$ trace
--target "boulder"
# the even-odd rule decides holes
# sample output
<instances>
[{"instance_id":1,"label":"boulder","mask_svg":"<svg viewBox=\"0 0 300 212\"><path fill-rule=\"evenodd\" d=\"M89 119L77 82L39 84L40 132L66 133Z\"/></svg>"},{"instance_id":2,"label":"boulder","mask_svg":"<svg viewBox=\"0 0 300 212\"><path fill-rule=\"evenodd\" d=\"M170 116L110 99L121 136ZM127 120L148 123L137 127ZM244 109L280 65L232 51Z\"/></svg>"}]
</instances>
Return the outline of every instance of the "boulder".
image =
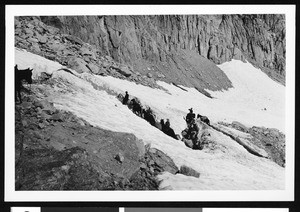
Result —
<instances>
[{"instance_id":1,"label":"boulder","mask_svg":"<svg viewBox=\"0 0 300 212\"><path fill-rule=\"evenodd\" d=\"M62 49L61 55L62 54L64 56L75 56L75 53L74 52L67 49Z\"/></svg>"},{"instance_id":2,"label":"boulder","mask_svg":"<svg viewBox=\"0 0 300 212\"><path fill-rule=\"evenodd\" d=\"M179 173L187 176L192 176L198 178L200 177L200 173L193 169L185 165L184 165L180 167Z\"/></svg>"},{"instance_id":3,"label":"boulder","mask_svg":"<svg viewBox=\"0 0 300 212\"><path fill-rule=\"evenodd\" d=\"M45 53L44 56L46 58L50 60L51 60L55 61L56 59L56 55L55 54L48 52L50 53Z\"/></svg>"},{"instance_id":4,"label":"boulder","mask_svg":"<svg viewBox=\"0 0 300 212\"><path fill-rule=\"evenodd\" d=\"M249 130L246 126L239 122L235 121L234 122L233 120L232 125L234 128L239 130L243 132L247 132L245 133L249 132Z\"/></svg>"},{"instance_id":5,"label":"boulder","mask_svg":"<svg viewBox=\"0 0 300 212\"><path fill-rule=\"evenodd\" d=\"M22 105L23 108L28 109L32 108L32 103L31 102L27 102L23 101L21 105Z\"/></svg>"},{"instance_id":6,"label":"boulder","mask_svg":"<svg viewBox=\"0 0 300 212\"><path fill-rule=\"evenodd\" d=\"M83 45L84 43L80 38L70 35L64 35L65 38L69 41L74 44Z\"/></svg>"},{"instance_id":7,"label":"boulder","mask_svg":"<svg viewBox=\"0 0 300 212\"><path fill-rule=\"evenodd\" d=\"M163 152L155 148L150 148L147 154L148 165L161 172L163 171L167 171L173 174L176 174L178 171L178 169L173 160Z\"/></svg>"},{"instance_id":8,"label":"boulder","mask_svg":"<svg viewBox=\"0 0 300 212\"><path fill-rule=\"evenodd\" d=\"M183 138L183 141L187 147L192 148L193 148L194 145L192 140Z\"/></svg>"},{"instance_id":9,"label":"boulder","mask_svg":"<svg viewBox=\"0 0 300 212\"><path fill-rule=\"evenodd\" d=\"M71 57L68 61L68 67L74 70L79 73L90 72L90 70L87 66L87 64L83 59L76 57Z\"/></svg>"},{"instance_id":10,"label":"boulder","mask_svg":"<svg viewBox=\"0 0 300 212\"><path fill-rule=\"evenodd\" d=\"M165 75L164 75L160 73L158 73L157 76L159 78L165 78Z\"/></svg>"},{"instance_id":11,"label":"boulder","mask_svg":"<svg viewBox=\"0 0 300 212\"><path fill-rule=\"evenodd\" d=\"M53 114L50 119L51 120L61 122L64 120L63 117L64 116L60 113L55 113L57 114Z\"/></svg>"},{"instance_id":12,"label":"boulder","mask_svg":"<svg viewBox=\"0 0 300 212\"><path fill-rule=\"evenodd\" d=\"M131 70L126 66L124 65L118 66L120 67L112 65L111 68L113 69L122 75L126 77L130 77L132 74Z\"/></svg>"},{"instance_id":13,"label":"boulder","mask_svg":"<svg viewBox=\"0 0 300 212\"><path fill-rule=\"evenodd\" d=\"M120 152L117 154L116 154L114 158L118 161L118 162L123 163L124 159L125 159L122 153Z\"/></svg>"},{"instance_id":14,"label":"boulder","mask_svg":"<svg viewBox=\"0 0 300 212\"><path fill-rule=\"evenodd\" d=\"M103 60L105 61L100 61L100 64L105 68L109 68L111 65L111 63L107 61Z\"/></svg>"},{"instance_id":15,"label":"boulder","mask_svg":"<svg viewBox=\"0 0 300 212\"><path fill-rule=\"evenodd\" d=\"M27 38L27 41L33 43L37 43L38 41L38 39L31 37Z\"/></svg>"},{"instance_id":16,"label":"boulder","mask_svg":"<svg viewBox=\"0 0 300 212\"><path fill-rule=\"evenodd\" d=\"M56 112L56 108L52 105L54 104L49 102L50 101L44 100L41 101L35 100L33 103L34 106L37 107L41 108L43 111L47 111L46 113L51 115L52 114Z\"/></svg>"},{"instance_id":17,"label":"boulder","mask_svg":"<svg viewBox=\"0 0 300 212\"><path fill-rule=\"evenodd\" d=\"M27 36L33 36L34 34L34 33L33 29L25 28L24 31Z\"/></svg>"},{"instance_id":18,"label":"boulder","mask_svg":"<svg viewBox=\"0 0 300 212\"><path fill-rule=\"evenodd\" d=\"M79 52L83 57L85 55L90 57L95 60L97 59L95 53L91 50L85 46L82 46L79 51Z\"/></svg>"},{"instance_id":19,"label":"boulder","mask_svg":"<svg viewBox=\"0 0 300 212\"><path fill-rule=\"evenodd\" d=\"M94 74L98 74L100 70L100 68L96 65L92 63L88 63L87 66L87 68Z\"/></svg>"},{"instance_id":20,"label":"boulder","mask_svg":"<svg viewBox=\"0 0 300 212\"><path fill-rule=\"evenodd\" d=\"M50 34L54 34L53 35L58 33L59 31L59 29L55 27L49 26L47 26L46 29Z\"/></svg>"},{"instance_id":21,"label":"boulder","mask_svg":"<svg viewBox=\"0 0 300 212\"><path fill-rule=\"evenodd\" d=\"M37 43L33 43L31 47L31 50L36 53L40 53L41 51L41 50L38 44Z\"/></svg>"},{"instance_id":22,"label":"boulder","mask_svg":"<svg viewBox=\"0 0 300 212\"><path fill-rule=\"evenodd\" d=\"M43 44L47 42L48 39L46 35L39 35L38 33L37 37L38 41Z\"/></svg>"},{"instance_id":23,"label":"boulder","mask_svg":"<svg viewBox=\"0 0 300 212\"><path fill-rule=\"evenodd\" d=\"M64 50L66 47L66 46L61 43L57 42L53 43L48 43L47 45L51 50L55 51L55 52Z\"/></svg>"}]
</instances>

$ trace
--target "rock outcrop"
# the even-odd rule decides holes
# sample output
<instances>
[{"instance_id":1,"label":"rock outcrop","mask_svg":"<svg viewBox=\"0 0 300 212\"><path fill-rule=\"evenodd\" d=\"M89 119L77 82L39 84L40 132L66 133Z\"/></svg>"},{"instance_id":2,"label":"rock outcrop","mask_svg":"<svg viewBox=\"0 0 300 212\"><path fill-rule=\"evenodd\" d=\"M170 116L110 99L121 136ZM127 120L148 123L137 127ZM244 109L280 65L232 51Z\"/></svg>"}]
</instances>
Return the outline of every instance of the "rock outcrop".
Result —
<instances>
[{"instance_id":1,"label":"rock outcrop","mask_svg":"<svg viewBox=\"0 0 300 212\"><path fill-rule=\"evenodd\" d=\"M101 55L99 50L96 47L84 42L78 37L62 33L59 29L45 24L37 17L21 17L15 19L15 46L42 56L48 59L59 62L61 64L80 73L87 72L99 75L108 75L124 79L148 86L159 88L154 79L151 79L145 75L143 76L137 72L133 71L132 67L128 66L124 63L120 63L116 61L108 55Z\"/></svg>"},{"instance_id":2,"label":"rock outcrop","mask_svg":"<svg viewBox=\"0 0 300 212\"><path fill-rule=\"evenodd\" d=\"M148 146L145 147L143 142L135 137L133 134L114 132L93 126L84 120L69 112L56 109L51 102L46 99L40 99L34 94L38 91L41 92L41 89L36 89L34 84L32 94L23 94L23 103L16 105L15 110L16 118L15 127L15 154L16 174L15 185L17 190L157 190L159 187L159 182L155 177L165 171L175 174L178 172L178 168L170 157L159 150Z\"/></svg>"},{"instance_id":3,"label":"rock outcrop","mask_svg":"<svg viewBox=\"0 0 300 212\"><path fill-rule=\"evenodd\" d=\"M90 72L101 75L108 75L133 81L147 86L159 88L155 80L160 80L196 88L200 92L210 96L204 89L217 90L227 89L231 87L231 83L225 74L212 62L193 51L185 49L168 51L165 56L166 59L158 60L161 56L150 56L152 47L149 47L149 50L145 49L143 54L137 53L141 51L141 47L132 49L132 53L126 52L119 56L120 51L114 51L115 48L121 48L122 45L127 48L130 48L132 39L128 40L126 44L117 44L118 39L111 38L104 42L101 36L107 36L96 27L103 22L96 22L97 16L88 18L88 21L96 21L92 23L83 23L86 27L85 31L90 35L94 35L93 39L100 38L99 42L93 41L85 38L85 34L81 36L74 32L73 34L61 28L63 24L57 24L57 18L54 23L45 21L52 17L15 17L15 46L43 56L51 60L55 60L61 64L80 72ZM68 28L72 30L72 23L77 26L76 22L72 22ZM108 45L107 48L105 43L113 41L113 45ZM77 21L80 21L82 17L78 17ZM141 35L139 39L145 39ZM127 59L122 59L124 55ZM46 25L51 23L53 26ZM92 26L96 28L91 30ZM44 38L39 40L40 36ZM42 20L48 24L43 23Z\"/></svg>"},{"instance_id":4,"label":"rock outcrop","mask_svg":"<svg viewBox=\"0 0 300 212\"><path fill-rule=\"evenodd\" d=\"M271 128L260 127L254 126L250 128L245 127L244 125L234 120L230 125L230 123L220 122L212 127L216 129L221 130L228 135L235 139L235 140L243 145L247 144L248 148L253 149L257 153L261 155L269 158L279 165L285 168L285 135L277 129ZM244 136L239 135L239 136L233 135L237 133L232 133L232 130L237 130L241 132ZM227 126L226 133L224 130L224 126Z\"/></svg>"},{"instance_id":5,"label":"rock outcrop","mask_svg":"<svg viewBox=\"0 0 300 212\"><path fill-rule=\"evenodd\" d=\"M263 69L272 78L284 83L285 73L285 19L284 15L276 14L265 14L263 15L167 15L145 16L77 16L41 17L42 21L47 24L59 28L62 32L76 36L86 42L96 46L103 55L109 55L117 61L123 61L130 64L137 69L143 69L146 71L144 64L148 64L155 68L150 72L155 73L156 69L161 70L167 76L170 71L176 76L183 71L191 72L190 76L197 77L197 73L203 73L192 69L197 69L197 64L194 64L191 58L184 58L189 55L185 52L194 53L210 60L217 64L233 59L244 60L246 59L254 65ZM217 73L217 70L204 70L207 72ZM218 85L227 88L230 84ZM206 85L206 87L212 89L213 86ZM208 76L206 82L211 83ZM176 82L181 84L184 80ZM196 82L190 84L197 86Z\"/></svg>"}]
</instances>

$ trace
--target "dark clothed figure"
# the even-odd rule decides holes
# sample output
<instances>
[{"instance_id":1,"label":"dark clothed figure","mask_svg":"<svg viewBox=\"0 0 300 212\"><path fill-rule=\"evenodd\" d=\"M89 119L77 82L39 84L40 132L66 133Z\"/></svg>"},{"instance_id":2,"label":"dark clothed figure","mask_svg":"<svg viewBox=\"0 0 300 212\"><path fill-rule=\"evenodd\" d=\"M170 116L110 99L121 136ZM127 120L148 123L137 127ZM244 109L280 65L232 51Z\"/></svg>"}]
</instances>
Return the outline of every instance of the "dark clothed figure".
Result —
<instances>
[{"instance_id":1,"label":"dark clothed figure","mask_svg":"<svg viewBox=\"0 0 300 212\"><path fill-rule=\"evenodd\" d=\"M193 122L191 123L188 131L188 136L189 136L191 140L195 140L197 137L198 131L199 133L199 128L197 124L196 125L195 121L191 121Z\"/></svg>"},{"instance_id":2,"label":"dark clothed figure","mask_svg":"<svg viewBox=\"0 0 300 212\"><path fill-rule=\"evenodd\" d=\"M132 99L131 102L132 107L132 111L137 115L141 116L142 114L142 108L138 102L134 99Z\"/></svg>"},{"instance_id":3,"label":"dark clothed figure","mask_svg":"<svg viewBox=\"0 0 300 212\"><path fill-rule=\"evenodd\" d=\"M156 122L153 114L153 112L148 106L148 109L147 110L143 109L143 111L144 119L148 121L152 126L155 126Z\"/></svg>"},{"instance_id":4,"label":"dark clothed figure","mask_svg":"<svg viewBox=\"0 0 300 212\"><path fill-rule=\"evenodd\" d=\"M160 122L163 133L165 130L165 126L164 119L161 119Z\"/></svg>"},{"instance_id":5,"label":"dark clothed figure","mask_svg":"<svg viewBox=\"0 0 300 212\"><path fill-rule=\"evenodd\" d=\"M174 131L171 127L170 127L166 128L166 130L165 134L166 134L171 137L177 140L178 140L178 139Z\"/></svg>"},{"instance_id":6,"label":"dark clothed figure","mask_svg":"<svg viewBox=\"0 0 300 212\"><path fill-rule=\"evenodd\" d=\"M17 96L19 99L20 103L22 103L21 94L21 90L23 86L22 83L23 80L27 81L27 83L32 84L32 73L33 69L28 68L24 70L19 70L16 64L14 68L15 70L15 93L16 91L15 99L17 102Z\"/></svg>"},{"instance_id":7,"label":"dark clothed figure","mask_svg":"<svg viewBox=\"0 0 300 212\"><path fill-rule=\"evenodd\" d=\"M178 138L173 129L170 127L170 122L168 118L167 120L164 124L164 120L162 119L161 118L162 131L169 136L177 140L178 140Z\"/></svg>"},{"instance_id":8,"label":"dark clothed figure","mask_svg":"<svg viewBox=\"0 0 300 212\"><path fill-rule=\"evenodd\" d=\"M148 115L148 122L153 126L155 126L155 122L156 123L154 115L151 109L149 107L147 111L146 111Z\"/></svg>"},{"instance_id":9,"label":"dark clothed figure","mask_svg":"<svg viewBox=\"0 0 300 212\"><path fill-rule=\"evenodd\" d=\"M195 114L193 113L193 109L192 108L188 110L191 111L187 114L186 118L186 122L188 126L189 126L189 125L192 121L193 120L195 119Z\"/></svg>"},{"instance_id":10,"label":"dark clothed figure","mask_svg":"<svg viewBox=\"0 0 300 212\"><path fill-rule=\"evenodd\" d=\"M170 127L170 122L168 118L165 124L165 127L168 128Z\"/></svg>"},{"instance_id":11,"label":"dark clothed figure","mask_svg":"<svg viewBox=\"0 0 300 212\"><path fill-rule=\"evenodd\" d=\"M122 103L125 105L126 104L127 104L129 97L129 95L127 91L125 92L125 96Z\"/></svg>"}]
</instances>

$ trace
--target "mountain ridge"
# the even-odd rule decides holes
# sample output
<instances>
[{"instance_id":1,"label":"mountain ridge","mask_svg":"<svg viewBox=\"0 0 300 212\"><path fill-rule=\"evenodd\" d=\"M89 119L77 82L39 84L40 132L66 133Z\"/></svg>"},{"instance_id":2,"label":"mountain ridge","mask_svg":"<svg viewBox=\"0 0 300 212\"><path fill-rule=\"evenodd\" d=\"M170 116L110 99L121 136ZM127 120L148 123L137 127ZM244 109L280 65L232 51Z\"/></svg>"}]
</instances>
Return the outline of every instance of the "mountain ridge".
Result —
<instances>
[{"instance_id":1,"label":"mountain ridge","mask_svg":"<svg viewBox=\"0 0 300 212\"><path fill-rule=\"evenodd\" d=\"M105 54L110 55L113 59L131 64L137 69L141 68L140 64L136 61L148 62L152 63L164 72L168 72L168 68L160 65L166 61L172 72L180 72L184 67L176 66L172 60L172 55L178 53L180 58L181 54L181 50L188 50L217 64L236 59L244 61L247 60L257 67L261 69L273 79L285 85L285 16L280 14L275 14L253 15L249 15L160 15L138 16L54 16L41 17L41 20L46 24L60 28L65 33L70 34L78 37L84 41L96 46Z\"/></svg>"}]
</instances>

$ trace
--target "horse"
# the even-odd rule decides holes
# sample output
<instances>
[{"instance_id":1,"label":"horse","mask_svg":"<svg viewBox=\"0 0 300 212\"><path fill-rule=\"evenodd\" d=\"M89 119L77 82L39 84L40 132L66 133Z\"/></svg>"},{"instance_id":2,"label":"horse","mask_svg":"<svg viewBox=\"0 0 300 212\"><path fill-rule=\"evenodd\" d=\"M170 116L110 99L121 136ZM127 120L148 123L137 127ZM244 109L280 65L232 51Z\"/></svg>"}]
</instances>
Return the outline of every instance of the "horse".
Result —
<instances>
[{"instance_id":1,"label":"horse","mask_svg":"<svg viewBox=\"0 0 300 212\"><path fill-rule=\"evenodd\" d=\"M197 118L200 118L200 120L208 125L210 125L210 119L209 121L208 117L200 115L199 113L197 116Z\"/></svg>"},{"instance_id":2,"label":"horse","mask_svg":"<svg viewBox=\"0 0 300 212\"><path fill-rule=\"evenodd\" d=\"M33 69L28 68L23 70L19 70L16 64L15 66L15 92L16 90L15 101L16 99L16 102L18 97L21 104L22 102L21 93L21 89L23 88L22 81L24 80L28 82L26 83L32 84L32 73Z\"/></svg>"}]
</instances>

